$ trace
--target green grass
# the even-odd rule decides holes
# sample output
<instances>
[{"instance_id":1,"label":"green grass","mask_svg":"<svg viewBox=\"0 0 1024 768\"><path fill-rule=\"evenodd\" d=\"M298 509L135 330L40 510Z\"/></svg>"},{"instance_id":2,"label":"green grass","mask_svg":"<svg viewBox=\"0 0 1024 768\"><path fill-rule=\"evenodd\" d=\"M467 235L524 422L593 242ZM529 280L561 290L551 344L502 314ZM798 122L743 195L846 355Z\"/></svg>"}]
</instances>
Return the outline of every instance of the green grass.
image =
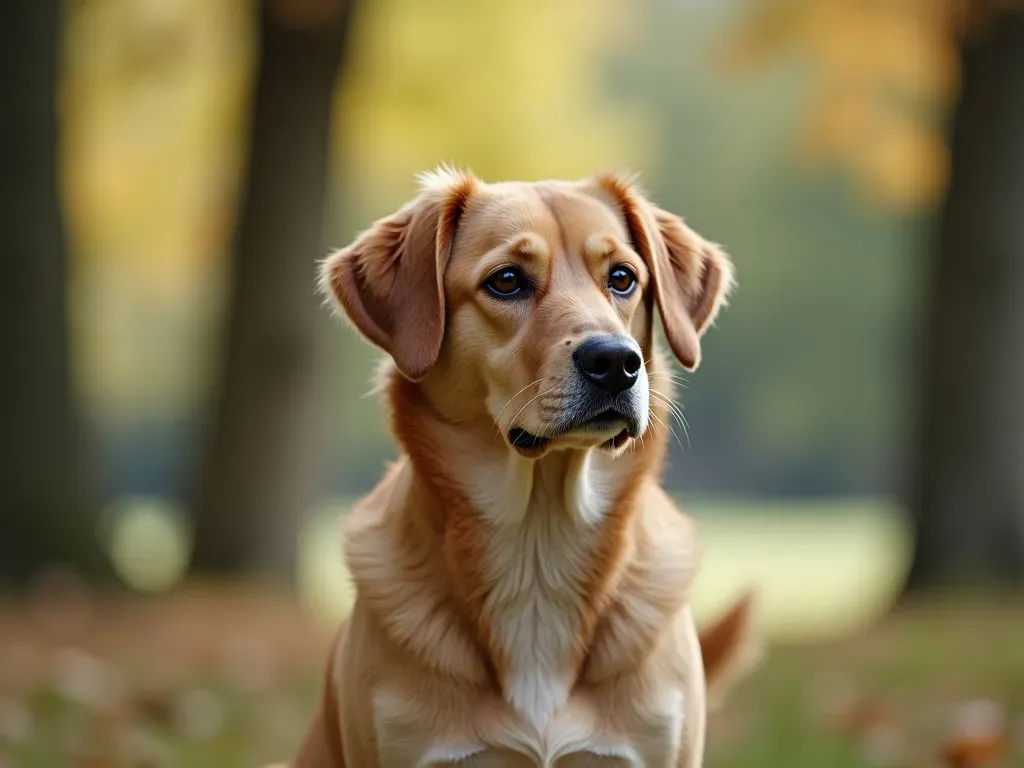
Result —
<instances>
[{"instance_id":1,"label":"green grass","mask_svg":"<svg viewBox=\"0 0 1024 768\"><path fill-rule=\"evenodd\" d=\"M897 508L879 502L865 501L783 502L772 504L705 504L682 505L699 518L704 560L696 590L695 607L698 617L711 615L725 607L744 588L756 589L762 631L775 640L821 641L842 637L870 625L889 610L903 581L911 557L911 536Z\"/></svg>"},{"instance_id":2,"label":"green grass","mask_svg":"<svg viewBox=\"0 0 1024 768\"><path fill-rule=\"evenodd\" d=\"M1020 603L940 604L893 616L867 633L818 647L776 648L761 669L735 691L712 728L712 765L801 767L906 766L940 765L939 752L958 732L958 711L965 702L980 699L995 702L1004 713L1006 737L1011 743L1005 766L1024 766L1024 619Z\"/></svg>"}]
</instances>

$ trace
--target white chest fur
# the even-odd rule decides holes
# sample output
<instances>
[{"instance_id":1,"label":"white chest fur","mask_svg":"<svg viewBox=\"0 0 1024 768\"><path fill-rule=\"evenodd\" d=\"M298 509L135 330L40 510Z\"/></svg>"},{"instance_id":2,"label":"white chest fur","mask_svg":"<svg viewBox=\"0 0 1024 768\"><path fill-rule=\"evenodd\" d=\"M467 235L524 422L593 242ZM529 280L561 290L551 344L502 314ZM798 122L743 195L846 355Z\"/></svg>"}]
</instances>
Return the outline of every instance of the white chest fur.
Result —
<instances>
[{"instance_id":1,"label":"white chest fur","mask_svg":"<svg viewBox=\"0 0 1024 768\"><path fill-rule=\"evenodd\" d=\"M587 600L586 587L611 495L607 481L586 455L583 459L528 462L513 458L496 477L480 477L477 496L488 528L484 573L489 588L483 609L494 638L505 695L516 712L538 731L543 731L553 714L566 704L580 658Z\"/></svg>"},{"instance_id":2,"label":"white chest fur","mask_svg":"<svg viewBox=\"0 0 1024 768\"><path fill-rule=\"evenodd\" d=\"M374 698L374 720L380 757L380 768L438 768L457 765L461 768L583 768L670 768L677 761L683 717L683 700L679 689L645 680L643 690L651 698L619 709L619 716L613 724L599 698L573 695L552 718L545 732L537 733L502 701L478 701L449 709L443 724L429 718L439 700L454 702L462 698L447 690L435 702L414 701L398 692L379 691Z\"/></svg>"},{"instance_id":3,"label":"white chest fur","mask_svg":"<svg viewBox=\"0 0 1024 768\"><path fill-rule=\"evenodd\" d=\"M488 555L496 577L486 605L496 644L503 655L503 687L512 706L537 729L543 729L554 712L566 703L577 665L583 620L582 569L593 546L593 532L575 530L561 519L547 518L541 513L528 517L522 527L490 545Z\"/></svg>"}]
</instances>

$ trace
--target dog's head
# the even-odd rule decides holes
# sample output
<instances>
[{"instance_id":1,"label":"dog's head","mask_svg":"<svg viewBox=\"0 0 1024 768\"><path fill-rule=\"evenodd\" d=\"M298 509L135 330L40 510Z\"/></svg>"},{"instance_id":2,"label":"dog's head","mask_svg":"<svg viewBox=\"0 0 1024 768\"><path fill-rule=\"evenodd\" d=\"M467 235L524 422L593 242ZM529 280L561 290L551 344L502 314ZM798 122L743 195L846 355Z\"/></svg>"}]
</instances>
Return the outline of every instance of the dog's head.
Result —
<instances>
[{"instance_id":1,"label":"dog's head","mask_svg":"<svg viewBox=\"0 0 1024 768\"><path fill-rule=\"evenodd\" d=\"M485 423L524 456L537 456L557 448L598 446L615 453L647 431L650 415L653 313L658 308L671 350L685 368L693 370L700 361L700 336L714 318L732 281L732 267L723 252L688 228L681 219L650 204L628 179L606 174L578 182L484 183L470 175L444 169L423 177L421 194L394 214L384 218L324 263L322 280L361 334L388 353L406 379L421 381L435 407L449 419L462 424Z\"/></svg>"}]
</instances>

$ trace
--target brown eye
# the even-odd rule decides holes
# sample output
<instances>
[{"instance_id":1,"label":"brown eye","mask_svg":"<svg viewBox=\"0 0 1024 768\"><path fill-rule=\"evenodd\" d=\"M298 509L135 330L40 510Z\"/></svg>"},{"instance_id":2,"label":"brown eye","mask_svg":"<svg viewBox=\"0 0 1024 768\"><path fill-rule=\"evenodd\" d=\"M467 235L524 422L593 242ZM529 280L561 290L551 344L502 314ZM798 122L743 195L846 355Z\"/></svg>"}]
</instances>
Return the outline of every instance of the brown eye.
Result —
<instances>
[{"instance_id":1,"label":"brown eye","mask_svg":"<svg viewBox=\"0 0 1024 768\"><path fill-rule=\"evenodd\" d=\"M492 295L501 298L510 298L521 293L526 285L526 281L521 271L513 267L504 267L491 274L485 282L485 286Z\"/></svg>"},{"instance_id":2,"label":"brown eye","mask_svg":"<svg viewBox=\"0 0 1024 768\"><path fill-rule=\"evenodd\" d=\"M621 265L612 269L609 275L608 285L611 291L621 296L627 296L632 293L637 283L637 279L635 273L627 267Z\"/></svg>"}]
</instances>

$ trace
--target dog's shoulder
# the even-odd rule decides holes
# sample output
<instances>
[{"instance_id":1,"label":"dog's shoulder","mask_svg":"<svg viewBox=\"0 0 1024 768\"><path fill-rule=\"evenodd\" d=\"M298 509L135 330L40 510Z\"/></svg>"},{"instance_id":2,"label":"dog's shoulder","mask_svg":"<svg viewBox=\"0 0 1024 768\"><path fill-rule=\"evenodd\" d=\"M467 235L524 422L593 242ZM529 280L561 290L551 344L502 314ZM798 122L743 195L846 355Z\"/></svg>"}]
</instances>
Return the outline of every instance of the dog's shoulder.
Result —
<instances>
[{"instance_id":1,"label":"dog's shoulder","mask_svg":"<svg viewBox=\"0 0 1024 768\"><path fill-rule=\"evenodd\" d=\"M672 576L671 581L674 586L683 585L686 593L699 568L701 553L696 520L682 511L668 493L658 483L646 483L642 490L637 516L637 532L636 567L643 565L657 570L664 576Z\"/></svg>"},{"instance_id":2,"label":"dog's shoulder","mask_svg":"<svg viewBox=\"0 0 1024 768\"><path fill-rule=\"evenodd\" d=\"M431 528L423 510L417 509L415 496L407 493L404 463L400 462L391 468L378 486L358 504L344 524L343 541L346 563L357 593L353 621L372 621L382 634L374 642L387 642L392 661L429 669L447 676L476 683L487 679L487 671L472 637L465 629L446 570L441 539Z\"/></svg>"},{"instance_id":3,"label":"dog's shoulder","mask_svg":"<svg viewBox=\"0 0 1024 768\"><path fill-rule=\"evenodd\" d=\"M678 616L684 611L699 567L700 557L695 520L679 512L672 500L660 487L651 482L643 488L639 497L630 556L615 586L609 603L599 623L586 668L586 679L597 681L643 664L667 636L674 634Z\"/></svg>"}]
</instances>

